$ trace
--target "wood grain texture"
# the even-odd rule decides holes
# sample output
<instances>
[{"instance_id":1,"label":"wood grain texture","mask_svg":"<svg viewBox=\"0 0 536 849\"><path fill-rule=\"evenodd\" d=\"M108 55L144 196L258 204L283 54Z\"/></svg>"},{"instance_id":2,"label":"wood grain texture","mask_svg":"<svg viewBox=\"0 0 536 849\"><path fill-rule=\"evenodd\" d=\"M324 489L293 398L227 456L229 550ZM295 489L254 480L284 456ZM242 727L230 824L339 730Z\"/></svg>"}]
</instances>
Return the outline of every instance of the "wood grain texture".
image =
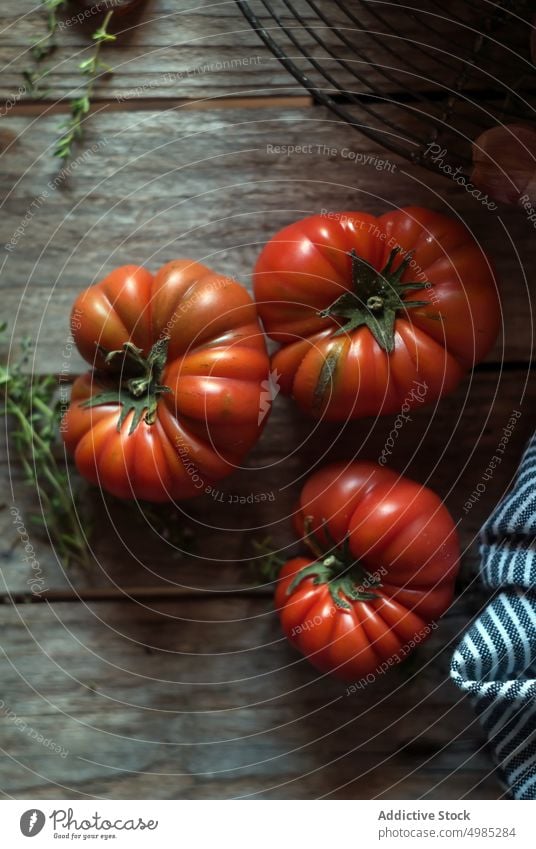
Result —
<instances>
[{"instance_id":1,"label":"wood grain texture","mask_svg":"<svg viewBox=\"0 0 536 849\"><path fill-rule=\"evenodd\" d=\"M448 651L445 645L466 623L454 615L419 650L418 660L347 694L346 686L320 677L282 641L269 601L233 599L223 606L211 600L153 604L62 604L3 609L2 703L0 721L8 756L9 786L3 789L18 798L313 798L324 796L335 798L495 798L502 792L494 776L478 725L470 710L447 679Z\"/></svg>"},{"instance_id":2,"label":"wood grain texture","mask_svg":"<svg viewBox=\"0 0 536 849\"><path fill-rule=\"evenodd\" d=\"M141 13L121 19L115 28L118 40L106 49L107 63L115 69L112 76L101 79L96 96L132 99L150 96L166 96L198 98L235 94L266 94L268 89L302 92L262 43L237 9L234 0L216 3L205 0L193 4L185 0L152 0ZM77 65L90 55L91 34L97 27L98 18L94 15L81 24L73 20L79 10L73 7L61 17L57 38L58 48L45 64L48 69L44 95L49 101L72 97L82 81ZM1 20L0 60L5 67L0 91L6 100L19 90L23 68L31 66L30 45L44 36L46 29L43 16L36 12L34 0L23 0L16 9L3 8Z\"/></svg>"},{"instance_id":3,"label":"wood grain texture","mask_svg":"<svg viewBox=\"0 0 536 849\"><path fill-rule=\"evenodd\" d=\"M362 209L376 213L410 204L429 206L464 220L489 254L495 266L503 303L504 328L489 361L520 360L529 357L533 344L529 264L535 231L521 210L489 211L453 181L395 159L318 108L192 111L181 109L155 113L101 114L91 119L84 151L62 173L50 153L57 126L57 116L40 120L11 117L2 133L4 170L0 185L4 200L0 229L0 245L4 245L1 273L4 312L15 317L14 335L29 335L38 341L34 367L41 372L59 372L66 364L75 374L83 365L66 347L69 309L77 293L119 264L136 262L154 269L175 256L191 256L248 284L258 251L276 231L297 218L327 210ZM295 148L311 144L303 153Z\"/></svg>"},{"instance_id":4,"label":"wood grain texture","mask_svg":"<svg viewBox=\"0 0 536 849\"><path fill-rule=\"evenodd\" d=\"M329 0L320 0L315 4L321 14L315 14L307 0L293 0L294 17L282 0L275 0L274 9L285 32L268 19L261 0L252 0L251 6L265 24L269 33L302 70L319 80L327 93L337 86L357 96L380 92L389 99L402 90L456 89L482 30L487 31L481 10L456 1L443 10L426 3L413 3L413 9L423 8L427 15L419 20L407 7L350 4L347 13ZM134 15L118 19L115 28L118 40L106 49L106 61L115 70L112 76L101 80L95 96L133 100L146 96L165 97L209 98L233 95L249 96L276 92L303 93L302 89L266 47L241 14L234 0L195 0L148 0L144 8ZM0 97L9 102L20 88L22 70L32 64L28 48L45 34L44 16L35 10L35 0L19 0L16 6L4 4L0 11L0 61L4 67L0 89ZM56 52L44 63L49 72L42 86L45 101L71 98L81 82L77 64L88 56L88 42L97 25L96 15L79 24L74 17L79 11L74 4L60 18ZM517 68L509 68L509 49L527 58L531 25L519 23L517 28L503 26L486 47L486 54L502 72L492 77L479 73L477 64L471 88L479 89L523 84Z\"/></svg>"}]
</instances>

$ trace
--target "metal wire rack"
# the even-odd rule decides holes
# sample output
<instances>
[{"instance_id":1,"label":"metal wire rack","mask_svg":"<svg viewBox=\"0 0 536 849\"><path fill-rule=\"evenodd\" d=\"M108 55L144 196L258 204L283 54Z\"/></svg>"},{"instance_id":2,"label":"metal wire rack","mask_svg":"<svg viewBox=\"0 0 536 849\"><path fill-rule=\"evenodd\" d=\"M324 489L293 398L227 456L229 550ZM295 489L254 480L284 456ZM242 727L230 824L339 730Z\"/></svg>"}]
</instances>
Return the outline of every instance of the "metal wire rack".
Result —
<instances>
[{"instance_id":1,"label":"metal wire rack","mask_svg":"<svg viewBox=\"0 0 536 849\"><path fill-rule=\"evenodd\" d=\"M532 0L518 2L413 0L398 2L383 0L236 0L243 14L271 52L310 95L342 120L391 151L430 168L437 168L437 145L444 149L440 161L467 170L471 162L471 143L484 130L499 123L512 124L536 119L536 69L531 60L532 19L536 10Z\"/></svg>"}]
</instances>

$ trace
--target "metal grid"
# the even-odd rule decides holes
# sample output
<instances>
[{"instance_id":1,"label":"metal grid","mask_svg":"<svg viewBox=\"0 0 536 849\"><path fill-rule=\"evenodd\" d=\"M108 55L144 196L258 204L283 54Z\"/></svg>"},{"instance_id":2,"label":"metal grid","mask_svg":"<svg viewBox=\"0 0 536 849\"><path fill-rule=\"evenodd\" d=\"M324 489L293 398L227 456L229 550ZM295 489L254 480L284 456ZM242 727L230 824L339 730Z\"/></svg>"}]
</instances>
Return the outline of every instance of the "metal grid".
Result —
<instances>
[{"instance_id":1,"label":"metal grid","mask_svg":"<svg viewBox=\"0 0 536 849\"><path fill-rule=\"evenodd\" d=\"M485 129L499 123L523 123L536 117L536 69L530 59L531 18L535 13L533 2L493 2L486 0L444 2L409 0L405 3L372 0L236 0L243 14L275 57L312 97L348 124L395 153L432 168L437 167L427 152L433 142L446 148L442 161L467 169L471 161L471 142Z\"/></svg>"}]
</instances>

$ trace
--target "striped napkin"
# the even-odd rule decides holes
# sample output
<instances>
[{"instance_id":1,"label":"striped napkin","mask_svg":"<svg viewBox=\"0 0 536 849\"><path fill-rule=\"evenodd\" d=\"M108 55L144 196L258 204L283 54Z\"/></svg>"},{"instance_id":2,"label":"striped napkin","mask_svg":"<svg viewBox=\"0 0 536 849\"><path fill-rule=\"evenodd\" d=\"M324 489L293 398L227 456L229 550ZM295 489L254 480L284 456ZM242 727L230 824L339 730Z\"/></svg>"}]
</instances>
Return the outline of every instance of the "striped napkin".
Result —
<instances>
[{"instance_id":1,"label":"striped napkin","mask_svg":"<svg viewBox=\"0 0 536 849\"><path fill-rule=\"evenodd\" d=\"M481 572L484 583L498 592L464 636L453 656L450 674L457 686L470 695L494 751L501 776L516 799L536 799L536 433L527 446L512 490L498 506L480 532Z\"/></svg>"}]
</instances>

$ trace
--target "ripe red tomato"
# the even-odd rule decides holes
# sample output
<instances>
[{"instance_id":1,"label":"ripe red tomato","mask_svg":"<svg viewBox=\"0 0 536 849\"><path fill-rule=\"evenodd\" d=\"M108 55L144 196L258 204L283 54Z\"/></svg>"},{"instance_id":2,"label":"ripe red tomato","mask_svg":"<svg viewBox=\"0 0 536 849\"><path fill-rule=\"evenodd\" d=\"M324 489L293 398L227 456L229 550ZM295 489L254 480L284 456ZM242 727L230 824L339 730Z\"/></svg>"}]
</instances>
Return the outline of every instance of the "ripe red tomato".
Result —
<instances>
[{"instance_id":1,"label":"ripe red tomato","mask_svg":"<svg viewBox=\"0 0 536 849\"><path fill-rule=\"evenodd\" d=\"M459 558L458 536L452 518L437 495L427 488L373 463L330 464L311 476L302 490L295 522L297 532L302 535L313 556L294 558L284 565L278 578L275 601L285 635L317 669L347 681L355 681L371 674L377 674L403 659L415 644L423 641L431 631L431 623L443 614L452 600Z\"/></svg>"},{"instance_id":2,"label":"ripe red tomato","mask_svg":"<svg viewBox=\"0 0 536 849\"><path fill-rule=\"evenodd\" d=\"M175 260L162 267L154 276L142 267L124 266L114 271L101 282L83 291L74 304L71 319L72 332L80 354L96 369L75 380L70 404L60 429L82 475L118 497L161 501L186 498L209 490L213 483L233 471L256 441L264 424L269 362L254 303L242 285L190 260Z\"/></svg>"},{"instance_id":3,"label":"ripe red tomato","mask_svg":"<svg viewBox=\"0 0 536 849\"><path fill-rule=\"evenodd\" d=\"M362 212L331 213L303 219L278 232L263 249L255 266L254 281L258 309L269 336L284 346L273 357L273 369L281 374L279 387L311 415L336 420L397 412L405 402L411 407L423 401L412 392L416 382L426 387L425 402L433 402L456 387L466 371L486 356L498 334L500 307L490 263L464 224L433 211L410 206L376 217Z\"/></svg>"}]
</instances>

